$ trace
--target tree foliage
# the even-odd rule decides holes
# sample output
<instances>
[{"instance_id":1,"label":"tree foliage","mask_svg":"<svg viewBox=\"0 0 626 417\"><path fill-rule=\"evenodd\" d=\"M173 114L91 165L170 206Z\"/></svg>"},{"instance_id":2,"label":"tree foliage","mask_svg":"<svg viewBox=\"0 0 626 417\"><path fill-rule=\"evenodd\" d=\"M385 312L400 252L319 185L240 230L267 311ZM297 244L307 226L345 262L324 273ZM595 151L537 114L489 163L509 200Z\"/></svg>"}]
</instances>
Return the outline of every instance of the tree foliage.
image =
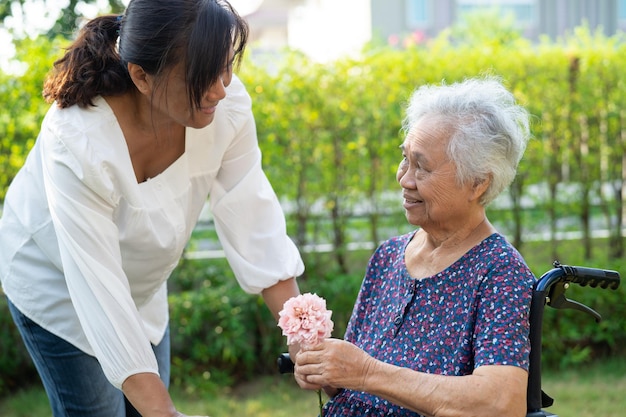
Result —
<instances>
[{"instance_id":1,"label":"tree foliage","mask_svg":"<svg viewBox=\"0 0 626 417\"><path fill-rule=\"evenodd\" d=\"M619 36L609 38L581 27L570 37L555 43L547 41L534 45L519 37L515 42L476 45L459 45L447 37L405 49L375 48L358 59L342 59L329 66L316 64L297 54L289 55L277 71L271 72L249 61L243 66L242 77L251 88L265 165L280 195L297 205L293 217L299 243L306 243L305 230L319 230L316 212L333 222L332 235L325 240L334 243L338 259L350 239L346 234L347 219L359 216L369 217L370 234L361 237L376 243L381 237L379 221L391 212L399 212L397 200L388 201L387 197L398 190L394 174L398 159L397 147L400 143L403 106L410 93L421 84L458 81L467 77L491 74L499 76L532 114L532 137L514 183L504 197L510 210L500 210L497 204L490 208L490 215L499 216L500 224L520 249L530 233L547 233L552 242L552 257L559 259L557 243L565 231L582 230L586 258L592 258L591 238L594 229L602 228L611 231L611 252L616 259L623 255L623 196L626 192L624 173L626 132L625 85L619 74L624 67L624 45ZM531 220L541 212L541 221Z\"/></svg>"},{"instance_id":2,"label":"tree foliage","mask_svg":"<svg viewBox=\"0 0 626 417\"><path fill-rule=\"evenodd\" d=\"M557 43L545 41L535 46L520 38L513 43L496 43L473 47L456 44L444 37L405 49L379 48L368 50L359 58L345 58L330 64L319 64L296 52L287 52L269 65L250 55L239 72L252 95L260 143L263 151L265 168L279 195L288 206L290 233L302 247L313 242L329 242L333 244L340 270L345 270L344 252L355 236L350 234L350 220L357 217L366 219L369 231L356 237L363 241L377 242L388 234L390 224L401 222L401 212L396 198L398 190L394 174L397 166L404 104L414 89L425 83L452 82L488 73L498 75L532 114L532 138L520 167L518 177L507 195L510 212L502 223L518 248L530 232L549 232L553 242L553 257L558 258L556 241L564 230L563 217L578 216L574 229L582 230L587 257L591 257L590 237L594 229L600 227L611 231L613 257L623 256L624 183L626 140L626 85L621 77L626 47L619 37L608 38L581 26L572 36ZM6 109L0 117L0 199L37 135L38 127L47 106L40 96L43 79L54 59L61 54L62 38L52 41L42 38L20 40L17 59L26 68L20 75L0 74L0 94ZM528 204L544 212L543 230L533 230L534 223L529 221ZM506 216L496 205L490 213ZM592 223L599 215L604 219L602 224Z\"/></svg>"},{"instance_id":3,"label":"tree foliage","mask_svg":"<svg viewBox=\"0 0 626 417\"><path fill-rule=\"evenodd\" d=\"M53 62L56 57L52 52L60 49L64 42L61 38L51 41L44 37L33 39L28 38L17 41L17 54L15 58L21 65L20 75L0 73L0 101L3 105L3 110L0 115L0 202L4 200L8 185L24 162L28 152L34 143L38 133L43 116L48 107L41 94L43 81Z\"/></svg>"},{"instance_id":4,"label":"tree foliage","mask_svg":"<svg viewBox=\"0 0 626 417\"><path fill-rule=\"evenodd\" d=\"M68 0L68 5L59 11L57 19L51 28L47 29L46 35L50 38L54 38L60 35L70 37L75 31L76 27L80 24L80 20L82 16L80 9L80 5L95 5L100 6L103 1L95 0ZM17 9L24 11L25 4L36 2L33 0L5 0L0 3L0 21L4 22L7 17L14 16L14 11ZM108 5L102 12L119 13L126 9L122 0L107 0ZM42 0L43 7L48 10L52 10L45 6L46 0ZM23 12L22 14L27 20L28 18Z\"/></svg>"}]
</instances>

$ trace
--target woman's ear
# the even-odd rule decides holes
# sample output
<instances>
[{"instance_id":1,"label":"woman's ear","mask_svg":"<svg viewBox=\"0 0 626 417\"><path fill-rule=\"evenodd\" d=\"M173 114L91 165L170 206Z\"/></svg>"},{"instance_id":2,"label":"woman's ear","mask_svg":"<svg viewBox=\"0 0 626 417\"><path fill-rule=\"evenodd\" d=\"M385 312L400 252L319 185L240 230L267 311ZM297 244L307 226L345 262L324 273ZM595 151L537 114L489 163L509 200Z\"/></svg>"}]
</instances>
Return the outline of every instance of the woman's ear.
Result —
<instances>
[{"instance_id":1,"label":"woman's ear","mask_svg":"<svg viewBox=\"0 0 626 417\"><path fill-rule=\"evenodd\" d=\"M127 65L128 71L133 82L137 88L142 94L146 94L150 93L151 89L151 84L149 79L149 75L145 72L141 66L133 63L128 63Z\"/></svg>"},{"instance_id":2,"label":"woman's ear","mask_svg":"<svg viewBox=\"0 0 626 417\"><path fill-rule=\"evenodd\" d=\"M489 174L487 178L482 179L478 179L474 181L472 189L473 191L471 197L472 200L479 200L486 191L491 183L492 179L492 174Z\"/></svg>"}]
</instances>

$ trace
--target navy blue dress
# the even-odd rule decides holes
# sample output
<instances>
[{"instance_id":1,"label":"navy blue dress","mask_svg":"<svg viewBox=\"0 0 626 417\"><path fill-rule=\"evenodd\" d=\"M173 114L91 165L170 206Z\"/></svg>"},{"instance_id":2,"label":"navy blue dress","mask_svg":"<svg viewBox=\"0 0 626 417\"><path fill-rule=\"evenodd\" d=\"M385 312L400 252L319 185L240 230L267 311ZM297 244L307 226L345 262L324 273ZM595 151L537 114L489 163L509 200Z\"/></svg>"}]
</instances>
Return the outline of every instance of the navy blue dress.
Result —
<instances>
[{"instance_id":1,"label":"navy blue dress","mask_svg":"<svg viewBox=\"0 0 626 417\"><path fill-rule=\"evenodd\" d=\"M405 249L415 232L384 241L371 258L344 338L381 361L427 373L458 376L471 374L475 368L484 365L510 365L528 369L529 351L529 313L534 277L519 253L503 236L496 233L491 235L442 272L427 278L415 279L408 274L404 259ZM324 416L420 416L418 413L405 409L373 395L349 390L343 390L325 405Z\"/></svg>"}]
</instances>

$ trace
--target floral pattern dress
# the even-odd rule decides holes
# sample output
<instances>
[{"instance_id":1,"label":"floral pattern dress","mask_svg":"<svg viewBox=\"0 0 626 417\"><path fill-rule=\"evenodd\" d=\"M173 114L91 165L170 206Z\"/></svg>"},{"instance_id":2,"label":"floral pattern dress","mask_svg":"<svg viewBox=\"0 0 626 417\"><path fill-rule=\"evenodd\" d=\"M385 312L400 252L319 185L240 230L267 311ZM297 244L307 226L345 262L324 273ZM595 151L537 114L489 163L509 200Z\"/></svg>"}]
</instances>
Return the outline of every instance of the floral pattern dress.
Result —
<instances>
[{"instance_id":1,"label":"floral pattern dress","mask_svg":"<svg viewBox=\"0 0 626 417\"><path fill-rule=\"evenodd\" d=\"M405 249L415 232L384 241L371 258L344 338L381 361L427 373L458 376L471 374L477 367L484 365L510 365L528 369L529 351L529 314L534 276L519 253L502 235L494 233L469 251L444 271L427 278L415 279L408 274L404 259ZM420 416L419 414L367 393L348 390L342 390L325 405L324 416Z\"/></svg>"}]
</instances>

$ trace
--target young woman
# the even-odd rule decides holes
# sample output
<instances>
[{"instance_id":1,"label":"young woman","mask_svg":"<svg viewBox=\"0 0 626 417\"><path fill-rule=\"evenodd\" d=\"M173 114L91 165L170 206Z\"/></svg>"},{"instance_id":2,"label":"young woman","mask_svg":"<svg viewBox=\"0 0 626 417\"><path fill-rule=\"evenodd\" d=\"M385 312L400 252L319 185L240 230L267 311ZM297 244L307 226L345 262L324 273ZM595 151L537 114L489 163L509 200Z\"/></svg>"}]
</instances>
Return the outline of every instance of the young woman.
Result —
<instances>
[{"instance_id":1,"label":"young woman","mask_svg":"<svg viewBox=\"0 0 626 417\"><path fill-rule=\"evenodd\" d=\"M275 316L287 299L299 293L295 278L304 271L301 256L286 234L284 217L276 197L263 172L249 96L232 69L245 49L248 27L225 0L132 0L122 16L101 16L86 23L71 46L57 62L44 87L44 97L52 103L32 151L8 190L0 225L0 277L13 316L45 386L55 416L181 416L168 396L169 360L168 317L166 281L179 260L208 196L221 244L243 290L261 294Z\"/></svg>"}]
</instances>

